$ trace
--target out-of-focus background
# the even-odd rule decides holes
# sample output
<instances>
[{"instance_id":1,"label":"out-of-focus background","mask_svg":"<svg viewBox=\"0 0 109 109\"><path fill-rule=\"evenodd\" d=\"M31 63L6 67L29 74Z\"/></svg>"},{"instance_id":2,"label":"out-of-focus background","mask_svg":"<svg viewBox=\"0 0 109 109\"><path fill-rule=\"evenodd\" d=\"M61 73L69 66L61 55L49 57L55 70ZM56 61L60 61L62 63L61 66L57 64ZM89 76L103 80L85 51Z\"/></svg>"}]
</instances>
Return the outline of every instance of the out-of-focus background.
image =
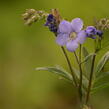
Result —
<instances>
[{"instance_id":1,"label":"out-of-focus background","mask_svg":"<svg viewBox=\"0 0 109 109\"><path fill-rule=\"evenodd\" d=\"M78 100L77 98L77 94L74 90L71 84L63 80L59 80L57 76L48 72L36 71L35 70L36 67L45 66L49 66L60 65L68 70L67 64L61 51L59 47L55 42L55 39L52 33L48 31L48 29L43 26L44 22L42 21L36 23L29 27L24 25L24 22L22 21L21 14L26 10L24 9L33 8L39 10L45 10L49 12L51 8L58 8L60 11L62 16L68 20L72 20L72 18L79 17L84 20L85 25L89 25L93 24L93 19L96 18L98 19L106 17L109 18L109 0L0 0L0 109L58 109L76 109L76 104ZM109 89L105 89L92 96L91 102L94 108L95 109L109 109L109 92L108 94ZM88 39L88 40L85 44L89 49L90 53L92 50L92 44L93 44L92 40ZM109 40L109 31L104 34L106 40ZM69 53L73 64L77 65L76 64L71 53ZM101 52L99 57L101 57L106 50ZM108 64L106 68L108 70Z\"/></svg>"}]
</instances>

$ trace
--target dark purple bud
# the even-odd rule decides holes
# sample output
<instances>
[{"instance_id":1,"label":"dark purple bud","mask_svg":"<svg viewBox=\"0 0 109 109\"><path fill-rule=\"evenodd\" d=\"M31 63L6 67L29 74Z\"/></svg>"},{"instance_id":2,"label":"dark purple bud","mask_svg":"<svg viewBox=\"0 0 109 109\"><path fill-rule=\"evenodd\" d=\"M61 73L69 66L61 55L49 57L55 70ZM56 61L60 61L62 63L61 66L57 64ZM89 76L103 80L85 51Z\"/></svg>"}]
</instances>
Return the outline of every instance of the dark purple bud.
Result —
<instances>
[{"instance_id":1,"label":"dark purple bud","mask_svg":"<svg viewBox=\"0 0 109 109\"><path fill-rule=\"evenodd\" d=\"M49 14L47 18L48 23L49 22L52 22L54 20L54 16L51 14Z\"/></svg>"},{"instance_id":2,"label":"dark purple bud","mask_svg":"<svg viewBox=\"0 0 109 109\"><path fill-rule=\"evenodd\" d=\"M85 31L87 35L87 37L93 37L91 36L97 35L97 31L95 27L93 26L88 26Z\"/></svg>"},{"instance_id":3,"label":"dark purple bud","mask_svg":"<svg viewBox=\"0 0 109 109\"><path fill-rule=\"evenodd\" d=\"M57 33L57 28L58 30L57 23L55 17L51 14L49 14L46 20L45 26L48 26L49 30L55 33Z\"/></svg>"},{"instance_id":4,"label":"dark purple bud","mask_svg":"<svg viewBox=\"0 0 109 109\"><path fill-rule=\"evenodd\" d=\"M57 26L53 24L52 23L49 27L50 31L55 32L57 32Z\"/></svg>"},{"instance_id":5,"label":"dark purple bud","mask_svg":"<svg viewBox=\"0 0 109 109\"><path fill-rule=\"evenodd\" d=\"M97 31L97 35L101 37L102 37L103 33L102 31L98 30Z\"/></svg>"}]
</instances>

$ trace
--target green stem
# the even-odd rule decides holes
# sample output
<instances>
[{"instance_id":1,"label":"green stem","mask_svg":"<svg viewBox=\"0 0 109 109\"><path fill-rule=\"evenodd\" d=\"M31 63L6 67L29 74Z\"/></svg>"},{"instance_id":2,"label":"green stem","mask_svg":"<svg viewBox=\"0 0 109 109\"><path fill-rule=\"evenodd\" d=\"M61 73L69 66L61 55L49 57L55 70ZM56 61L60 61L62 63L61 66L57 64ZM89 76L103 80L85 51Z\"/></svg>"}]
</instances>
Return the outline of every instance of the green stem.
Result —
<instances>
[{"instance_id":1,"label":"green stem","mask_svg":"<svg viewBox=\"0 0 109 109\"><path fill-rule=\"evenodd\" d=\"M82 77L83 73L82 71L81 60L81 50L82 46L80 45L79 58L79 60L77 55L75 51L74 53L75 57L79 67L80 72L80 76L79 87L79 92L81 102L82 100L82 79L83 81Z\"/></svg>"},{"instance_id":2,"label":"green stem","mask_svg":"<svg viewBox=\"0 0 109 109\"><path fill-rule=\"evenodd\" d=\"M82 47L80 43L80 50L79 55L79 59L80 65L79 63L80 75L80 79L79 88L80 96L80 100L82 100L82 75L83 75L81 63L81 49Z\"/></svg>"},{"instance_id":3,"label":"green stem","mask_svg":"<svg viewBox=\"0 0 109 109\"><path fill-rule=\"evenodd\" d=\"M63 46L61 46L61 48L64 54L68 64L70 70L74 81L75 86L77 87L77 82L72 68L70 61L66 52Z\"/></svg>"},{"instance_id":4,"label":"green stem","mask_svg":"<svg viewBox=\"0 0 109 109\"><path fill-rule=\"evenodd\" d=\"M79 66L80 63L77 55L75 51L74 53L75 57L78 64Z\"/></svg>"},{"instance_id":5,"label":"green stem","mask_svg":"<svg viewBox=\"0 0 109 109\"><path fill-rule=\"evenodd\" d=\"M87 93L86 98L86 105L88 103L90 95L91 87L92 87L92 83L94 71L94 67L96 56L96 51L93 57L91 69L89 82Z\"/></svg>"}]
</instances>

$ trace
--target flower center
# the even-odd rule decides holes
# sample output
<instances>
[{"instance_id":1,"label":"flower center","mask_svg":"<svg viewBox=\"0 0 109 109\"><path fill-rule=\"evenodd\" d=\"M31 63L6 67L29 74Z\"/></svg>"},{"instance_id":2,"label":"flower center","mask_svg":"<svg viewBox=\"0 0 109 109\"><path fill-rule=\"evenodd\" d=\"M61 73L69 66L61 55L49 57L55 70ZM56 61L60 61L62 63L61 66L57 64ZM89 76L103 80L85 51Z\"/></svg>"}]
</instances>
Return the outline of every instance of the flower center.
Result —
<instances>
[{"instance_id":1,"label":"flower center","mask_svg":"<svg viewBox=\"0 0 109 109\"><path fill-rule=\"evenodd\" d=\"M70 39L73 40L77 37L77 33L76 32L72 32L70 35Z\"/></svg>"}]
</instances>

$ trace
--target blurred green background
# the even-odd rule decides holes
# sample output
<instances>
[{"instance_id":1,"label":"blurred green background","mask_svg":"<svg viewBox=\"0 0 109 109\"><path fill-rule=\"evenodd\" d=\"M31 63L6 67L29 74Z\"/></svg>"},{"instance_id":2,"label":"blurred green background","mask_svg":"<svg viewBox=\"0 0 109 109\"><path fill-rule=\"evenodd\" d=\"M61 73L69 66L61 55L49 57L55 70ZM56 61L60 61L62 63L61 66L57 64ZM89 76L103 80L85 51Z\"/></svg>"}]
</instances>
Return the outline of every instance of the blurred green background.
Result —
<instances>
[{"instance_id":1,"label":"blurred green background","mask_svg":"<svg viewBox=\"0 0 109 109\"><path fill-rule=\"evenodd\" d=\"M25 12L25 9L32 8L39 10L45 10L49 12L51 8L58 8L63 16L69 20L76 17L81 17L84 21L85 25L89 25L93 24L93 18L100 18L109 17L109 0L0 0L0 109L58 109L76 109L75 104L76 106L77 100L77 95L74 91L71 84L70 84L65 81L59 80L57 76L52 74L48 72L35 71L35 67L45 66L49 66L60 65L68 69L66 62L62 53L59 47L55 42L55 39L52 33L48 31L48 29L43 26L44 22L42 21L36 23L29 27L24 25L24 22L22 21L21 14ZM109 109L109 92L108 94L109 89L104 89L92 97L91 103L95 108L93 109ZM92 43L90 39L85 44L92 52ZM108 40L109 38L109 32L105 32L105 39ZM99 58L103 54L106 50L101 52ZM74 60L72 58L72 63L76 65ZM68 54L72 57L71 53ZM108 69L108 66L105 68Z\"/></svg>"}]
</instances>

